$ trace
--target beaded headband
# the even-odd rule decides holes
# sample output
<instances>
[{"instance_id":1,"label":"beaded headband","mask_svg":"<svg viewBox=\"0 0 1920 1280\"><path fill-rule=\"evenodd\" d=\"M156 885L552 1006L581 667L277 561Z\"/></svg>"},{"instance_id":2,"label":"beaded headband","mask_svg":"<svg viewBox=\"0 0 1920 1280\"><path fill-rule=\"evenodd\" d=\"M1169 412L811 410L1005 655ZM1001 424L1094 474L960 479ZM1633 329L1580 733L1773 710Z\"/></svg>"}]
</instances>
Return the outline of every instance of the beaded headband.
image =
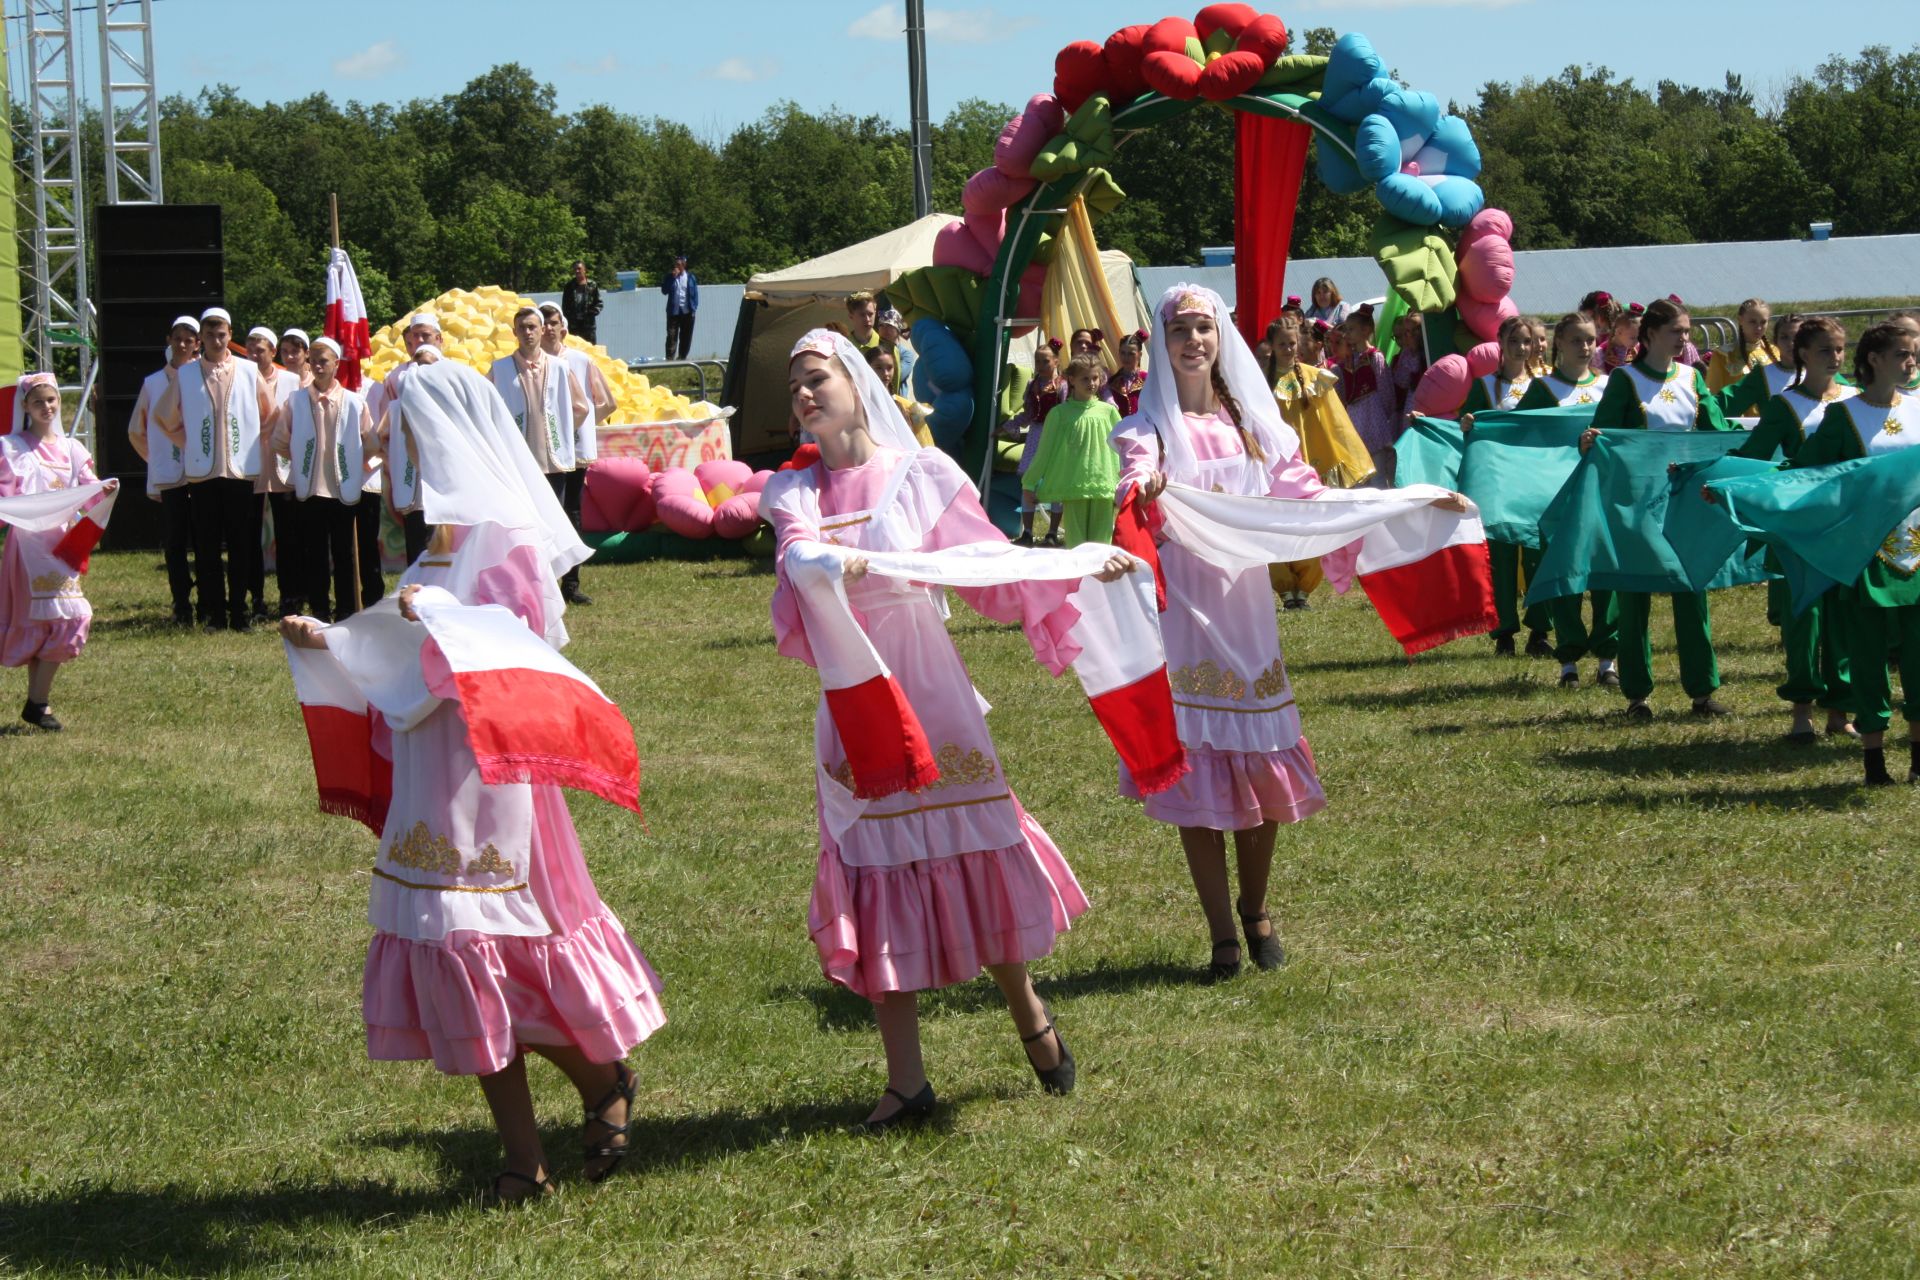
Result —
<instances>
[{"instance_id":1,"label":"beaded headband","mask_svg":"<svg viewBox=\"0 0 1920 1280\"><path fill-rule=\"evenodd\" d=\"M829 334L822 330L813 330L802 336L790 353L789 364L804 354L813 354L826 358L838 355Z\"/></svg>"},{"instance_id":2,"label":"beaded headband","mask_svg":"<svg viewBox=\"0 0 1920 1280\"><path fill-rule=\"evenodd\" d=\"M1198 314L1213 315L1213 308L1209 300L1204 295L1197 292L1183 292L1161 307L1161 317L1164 322L1183 314Z\"/></svg>"}]
</instances>

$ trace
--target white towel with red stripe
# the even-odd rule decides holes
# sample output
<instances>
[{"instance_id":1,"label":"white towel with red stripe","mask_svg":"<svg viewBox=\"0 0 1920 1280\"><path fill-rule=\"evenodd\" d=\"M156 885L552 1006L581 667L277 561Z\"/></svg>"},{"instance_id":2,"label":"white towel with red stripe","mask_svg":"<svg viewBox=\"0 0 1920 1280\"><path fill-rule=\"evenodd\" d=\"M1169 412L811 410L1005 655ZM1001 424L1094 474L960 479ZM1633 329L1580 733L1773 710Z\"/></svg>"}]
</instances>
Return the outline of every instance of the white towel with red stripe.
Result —
<instances>
[{"instance_id":1,"label":"white towel with red stripe","mask_svg":"<svg viewBox=\"0 0 1920 1280\"><path fill-rule=\"evenodd\" d=\"M1165 534L1187 551L1208 563L1233 571L1318 557L1360 542L1354 573L1387 627L1409 656L1458 638L1486 633L1497 625L1485 532L1476 508L1462 514L1431 505L1450 491L1426 484L1386 490L1330 490L1310 500L1212 493L1170 483L1156 501Z\"/></svg>"},{"instance_id":2,"label":"white towel with red stripe","mask_svg":"<svg viewBox=\"0 0 1920 1280\"><path fill-rule=\"evenodd\" d=\"M843 565L850 559L865 559L870 573L902 582L960 588L988 587L1026 581L1084 581L1066 600L1079 614L1068 635L1080 651L1072 664L1099 722L1144 792L1164 791L1188 770L1176 728L1151 575L1144 567L1111 583L1094 577L1117 552L1113 546L1088 543L1067 551L1030 549L985 542L926 552L881 552L800 541L785 552L784 567L806 625L830 715L846 749L857 798L871 799L931 785L939 776L923 730L894 677L856 619L843 581Z\"/></svg>"},{"instance_id":3,"label":"white towel with red stripe","mask_svg":"<svg viewBox=\"0 0 1920 1280\"><path fill-rule=\"evenodd\" d=\"M90 553L98 543L110 518L118 488L109 491L105 480L81 485L0 499L0 521L26 532L43 532L71 525L50 552L75 573L85 573L89 567ZM97 497L101 499L91 507L86 506Z\"/></svg>"}]
</instances>

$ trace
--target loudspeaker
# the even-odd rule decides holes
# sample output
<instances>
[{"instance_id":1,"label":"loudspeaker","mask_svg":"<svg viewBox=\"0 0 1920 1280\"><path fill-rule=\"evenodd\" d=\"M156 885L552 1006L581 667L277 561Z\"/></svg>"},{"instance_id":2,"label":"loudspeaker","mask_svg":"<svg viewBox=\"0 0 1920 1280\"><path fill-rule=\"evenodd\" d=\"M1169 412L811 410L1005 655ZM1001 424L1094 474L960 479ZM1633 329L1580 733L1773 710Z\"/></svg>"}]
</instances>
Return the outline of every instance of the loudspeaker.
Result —
<instances>
[{"instance_id":1,"label":"loudspeaker","mask_svg":"<svg viewBox=\"0 0 1920 1280\"><path fill-rule=\"evenodd\" d=\"M168 325L179 314L198 316L206 308L223 303L224 263L221 206L121 204L96 207L94 303L98 319L97 406L94 437L99 474L119 478L124 492L105 537L112 547L151 547L160 545L158 505L145 498L145 463L128 441L127 428L144 378L164 365Z\"/></svg>"}]
</instances>

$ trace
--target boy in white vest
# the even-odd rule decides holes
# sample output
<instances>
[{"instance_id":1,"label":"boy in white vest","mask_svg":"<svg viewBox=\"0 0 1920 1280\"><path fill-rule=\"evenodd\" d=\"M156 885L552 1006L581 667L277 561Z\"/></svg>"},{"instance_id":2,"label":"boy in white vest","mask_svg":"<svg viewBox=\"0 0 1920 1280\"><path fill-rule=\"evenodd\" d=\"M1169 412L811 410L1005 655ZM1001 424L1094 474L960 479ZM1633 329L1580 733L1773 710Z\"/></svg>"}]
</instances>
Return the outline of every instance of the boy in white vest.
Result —
<instances>
[{"instance_id":1,"label":"boy in white vest","mask_svg":"<svg viewBox=\"0 0 1920 1280\"><path fill-rule=\"evenodd\" d=\"M427 547L430 533L421 510L418 461L413 458L403 442L396 438L397 417L394 402L411 366L435 358L421 354L426 351L439 352L443 340L437 316L431 311L418 311L409 317L402 336L411 360L395 368L366 394L369 408L376 422L386 459L383 480L385 499L403 528L407 563L417 560Z\"/></svg>"},{"instance_id":2,"label":"boy in white vest","mask_svg":"<svg viewBox=\"0 0 1920 1280\"><path fill-rule=\"evenodd\" d=\"M172 618L175 625L190 626L193 622L193 568L190 556L193 539L191 491L185 482L183 448L168 437L155 420L153 411L179 369L193 362L198 356L200 327L195 317L182 315L170 325L167 343L167 363L145 379L129 420L128 435L133 448L147 464L147 496L160 504L164 555L172 603Z\"/></svg>"},{"instance_id":3,"label":"boy in white vest","mask_svg":"<svg viewBox=\"0 0 1920 1280\"><path fill-rule=\"evenodd\" d=\"M167 437L183 449L184 474L192 494L199 618L208 630L251 630L245 599L252 558L259 550L247 546L253 528L249 513L261 460L261 426L274 408L252 362L235 358L228 345L233 321L225 308L210 307L201 316L201 358L179 370L155 409L155 418ZM225 573L222 569L222 546L226 549Z\"/></svg>"},{"instance_id":4,"label":"boy in white vest","mask_svg":"<svg viewBox=\"0 0 1920 1280\"><path fill-rule=\"evenodd\" d=\"M307 364L312 377L310 385L296 391L272 418L270 451L288 465L292 515L302 556L292 577L294 598L287 607L289 612L337 622L356 612L364 595L354 574L360 505L378 500L362 494L369 464L380 452L379 432L363 396L337 384L339 345L324 336L311 343Z\"/></svg>"},{"instance_id":5,"label":"boy in white vest","mask_svg":"<svg viewBox=\"0 0 1920 1280\"><path fill-rule=\"evenodd\" d=\"M282 537L284 496L291 491L285 475L274 459L264 459L254 480L255 498L250 511L255 527L248 544L256 549L249 582L254 622L265 620L264 583L265 511L271 506L276 544L276 583L283 607L277 616L285 616L285 601L291 582L286 570L290 555ZM277 411L302 384L300 373L277 362L281 340L271 329L258 325L249 332L246 344L249 359L254 363L270 406Z\"/></svg>"},{"instance_id":6,"label":"boy in white vest","mask_svg":"<svg viewBox=\"0 0 1920 1280\"><path fill-rule=\"evenodd\" d=\"M542 350L542 318L538 308L524 307L515 314L513 325L518 350L491 365L490 379L523 434L538 469L546 475L556 498L564 502L568 475L575 470L577 431L591 419L592 409L586 395L567 372L565 362ZM579 590L578 567L569 569L561 579L562 595L568 602L585 603ZM569 517L578 526L577 511Z\"/></svg>"},{"instance_id":7,"label":"boy in white vest","mask_svg":"<svg viewBox=\"0 0 1920 1280\"><path fill-rule=\"evenodd\" d=\"M567 475L561 506L578 533L580 526L583 495L589 465L597 458L597 428L614 410L616 403L609 384L587 350L567 347L568 323L560 306L551 302L541 304L542 324L542 350L564 362L579 391L584 393L590 404L589 417L576 431L575 450L576 468ZM591 597L578 589L577 580L568 599L574 604L592 604Z\"/></svg>"}]
</instances>

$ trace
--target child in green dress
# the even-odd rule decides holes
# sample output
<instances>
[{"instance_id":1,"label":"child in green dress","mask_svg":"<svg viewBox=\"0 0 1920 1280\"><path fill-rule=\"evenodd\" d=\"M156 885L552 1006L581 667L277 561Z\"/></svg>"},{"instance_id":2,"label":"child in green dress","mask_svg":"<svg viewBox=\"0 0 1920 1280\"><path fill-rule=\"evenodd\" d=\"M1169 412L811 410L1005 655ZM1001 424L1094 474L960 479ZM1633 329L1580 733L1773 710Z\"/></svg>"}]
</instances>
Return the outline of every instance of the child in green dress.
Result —
<instances>
[{"instance_id":1,"label":"child in green dress","mask_svg":"<svg viewBox=\"0 0 1920 1280\"><path fill-rule=\"evenodd\" d=\"M1085 353L1073 356L1066 369L1068 398L1047 413L1037 452L1028 471L1027 482L1041 503L1060 505L1063 529L1050 530L1045 545L1073 547L1086 542L1111 542L1115 520L1114 496L1119 480L1119 455L1108 439L1121 420L1117 408L1097 398L1097 390L1107 375L1098 355ZM1064 544L1057 536L1064 530Z\"/></svg>"}]
</instances>

